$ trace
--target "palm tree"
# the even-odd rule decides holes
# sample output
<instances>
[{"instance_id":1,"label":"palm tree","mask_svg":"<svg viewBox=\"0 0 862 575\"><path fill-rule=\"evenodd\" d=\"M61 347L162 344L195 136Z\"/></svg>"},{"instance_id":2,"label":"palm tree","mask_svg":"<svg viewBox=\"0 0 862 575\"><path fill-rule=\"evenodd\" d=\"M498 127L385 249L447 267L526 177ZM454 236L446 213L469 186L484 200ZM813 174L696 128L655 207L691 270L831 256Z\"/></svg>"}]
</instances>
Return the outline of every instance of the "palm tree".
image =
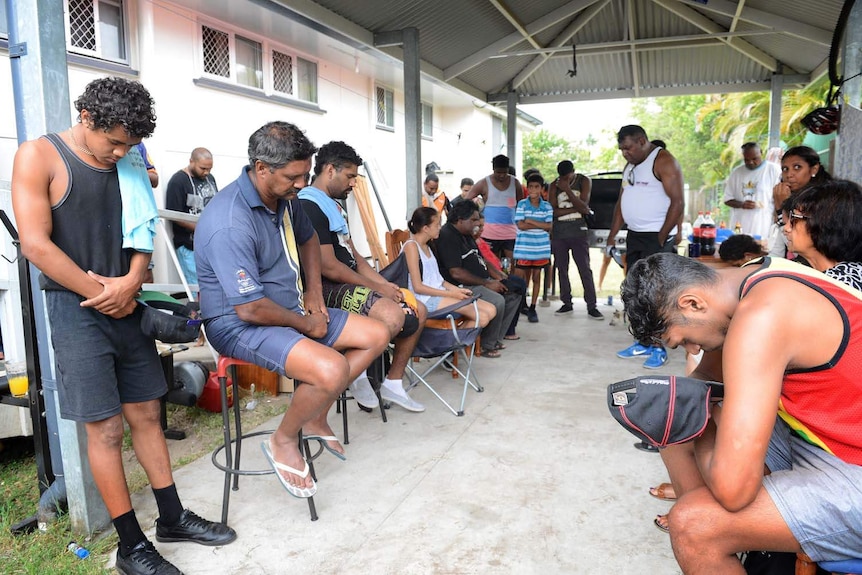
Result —
<instances>
[{"instance_id":1,"label":"palm tree","mask_svg":"<svg viewBox=\"0 0 862 575\"><path fill-rule=\"evenodd\" d=\"M770 97L769 92L750 92L716 95L708 97L707 103L698 111L697 120L699 128L706 124L711 128L713 137L727 144L720 157L722 165L731 166L738 160L740 146L747 141L763 141L767 138ZM829 84L828 78L824 76L818 81L800 90L785 90L782 95L781 128L782 141L788 146L800 145L806 134L806 130L799 121L807 114L816 108L824 105Z\"/></svg>"}]
</instances>

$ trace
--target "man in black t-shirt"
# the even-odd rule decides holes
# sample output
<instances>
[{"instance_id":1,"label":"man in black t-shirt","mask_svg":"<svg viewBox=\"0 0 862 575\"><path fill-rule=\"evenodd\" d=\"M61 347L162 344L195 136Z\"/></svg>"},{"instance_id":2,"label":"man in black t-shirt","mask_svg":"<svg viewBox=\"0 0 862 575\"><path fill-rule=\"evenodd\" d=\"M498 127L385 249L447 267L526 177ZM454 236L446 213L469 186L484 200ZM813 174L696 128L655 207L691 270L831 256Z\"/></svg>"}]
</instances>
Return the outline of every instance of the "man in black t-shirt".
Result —
<instances>
[{"instance_id":1,"label":"man in black t-shirt","mask_svg":"<svg viewBox=\"0 0 862 575\"><path fill-rule=\"evenodd\" d=\"M473 232L479 221L479 209L473 202L465 201L453 205L449 213L447 222L443 227L436 242L437 258L444 279L456 285L463 285L496 307L497 311L496 315L482 331L482 356L492 358L499 357L506 328L511 324L521 305L521 294L509 289L506 275L492 266L487 266L473 237Z\"/></svg>"},{"instance_id":2,"label":"man in black t-shirt","mask_svg":"<svg viewBox=\"0 0 862 575\"><path fill-rule=\"evenodd\" d=\"M317 232L321 250L321 270L324 300L327 306L361 314L385 323L395 341L395 348L389 372L381 384L380 393L383 399L415 412L424 411L424 406L407 395L402 384L402 377L425 322L426 310L422 302L416 302L415 313L405 303L405 295L398 286L385 280L361 256L357 256L350 234L343 207L336 201L345 199L353 189L362 160L352 147L342 142L330 142L319 149L316 158L313 182L299 193L301 204ZM366 408L376 407L379 402L364 372L351 385L352 394L359 404Z\"/></svg>"},{"instance_id":3,"label":"man in black t-shirt","mask_svg":"<svg viewBox=\"0 0 862 575\"><path fill-rule=\"evenodd\" d=\"M196 215L200 215L206 205L218 191L215 179L210 173L213 166L213 157L210 151L199 146L192 151L188 166L180 170L171 177L167 187L165 205L166 209ZM194 255L194 231L196 224L191 222L172 221L173 241L184 277L189 284L198 284Z\"/></svg>"}]
</instances>

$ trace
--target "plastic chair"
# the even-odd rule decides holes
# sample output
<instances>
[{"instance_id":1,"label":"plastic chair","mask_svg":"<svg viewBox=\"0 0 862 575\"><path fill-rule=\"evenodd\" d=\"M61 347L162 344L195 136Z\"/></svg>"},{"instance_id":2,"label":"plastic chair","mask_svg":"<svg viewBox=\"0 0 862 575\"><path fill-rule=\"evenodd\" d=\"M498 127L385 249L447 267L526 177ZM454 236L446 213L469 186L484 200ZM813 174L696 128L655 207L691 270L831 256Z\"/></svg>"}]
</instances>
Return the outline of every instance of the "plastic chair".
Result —
<instances>
[{"instance_id":1,"label":"plastic chair","mask_svg":"<svg viewBox=\"0 0 862 575\"><path fill-rule=\"evenodd\" d=\"M267 475L276 473L270 468L259 470L242 470L240 463L243 438L272 434L272 430L259 431L246 434L242 433L241 419L238 395L238 384L235 369L231 380L233 399L234 423L237 437L231 438L230 419L230 410L227 393L228 381L228 370L234 365L253 365L246 361L224 356L219 356L217 364L217 376L220 388L224 443L213 451L211 458L213 465L225 473L224 484L221 522L227 524L231 486L231 478L233 478L233 491L238 490L238 484L239 476ZM311 466L311 460L319 454L311 455L308 442L299 431L300 449L305 451L305 456ZM313 497L307 499L312 522L318 518ZM223 450L225 454L225 464L220 463L217 456Z\"/></svg>"},{"instance_id":2,"label":"plastic chair","mask_svg":"<svg viewBox=\"0 0 862 575\"><path fill-rule=\"evenodd\" d=\"M797 557L795 571L795 575L815 575L818 566L822 569L834 575L858 575L862 574L862 558L837 561L814 563L811 558L804 553L797 553Z\"/></svg>"},{"instance_id":3,"label":"plastic chair","mask_svg":"<svg viewBox=\"0 0 862 575\"><path fill-rule=\"evenodd\" d=\"M406 369L411 381L409 388L413 388L420 382L427 388L456 416L463 416L468 386L479 392L485 391L472 371L472 363L477 339L481 330L478 320L479 314L477 301L478 295L428 314L428 320L413 352L413 358L433 359L432 365L420 373L409 363ZM464 380L459 407L455 409L434 387L428 380L428 376L441 365L448 369L453 369ZM472 325L464 322L456 312L467 305L473 305L475 320ZM466 367L463 371L453 362L460 354Z\"/></svg>"}]
</instances>

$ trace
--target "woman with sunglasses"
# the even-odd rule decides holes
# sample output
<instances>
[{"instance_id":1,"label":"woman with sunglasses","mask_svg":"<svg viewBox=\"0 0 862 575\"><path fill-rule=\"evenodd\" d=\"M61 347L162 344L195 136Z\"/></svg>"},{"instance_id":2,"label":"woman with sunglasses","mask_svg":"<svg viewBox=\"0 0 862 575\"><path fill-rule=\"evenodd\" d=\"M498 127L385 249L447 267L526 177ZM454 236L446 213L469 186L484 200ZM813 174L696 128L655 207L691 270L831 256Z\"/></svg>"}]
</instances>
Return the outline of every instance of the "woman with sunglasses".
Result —
<instances>
[{"instance_id":1,"label":"woman with sunglasses","mask_svg":"<svg viewBox=\"0 0 862 575\"><path fill-rule=\"evenodd\" d=\"M814 268L835 279L862 290L862 223L862 188L854 182L839 180L832 180L790 196L782 206L779 222L787 243L788 250L800 255Z\"/></svg>"}]
</instances>

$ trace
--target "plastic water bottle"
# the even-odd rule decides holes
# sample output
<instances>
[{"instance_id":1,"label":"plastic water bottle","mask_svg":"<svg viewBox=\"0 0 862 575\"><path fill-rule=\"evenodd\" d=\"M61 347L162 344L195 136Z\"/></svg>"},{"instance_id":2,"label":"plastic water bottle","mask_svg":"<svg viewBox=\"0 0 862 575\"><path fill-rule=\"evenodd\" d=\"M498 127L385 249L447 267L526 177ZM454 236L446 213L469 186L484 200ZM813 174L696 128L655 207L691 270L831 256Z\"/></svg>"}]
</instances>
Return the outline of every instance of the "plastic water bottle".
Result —
<instances>
[{"instance_id":1,"label":"plastic water bottle","mask_svg":"<svg viewBox=\"0 0 862 575\"><path fill-rule=\"evenodd\" d=\"M704 221L701 227L701 236L700 240L702 256L714 256L715 254L716 227L710 213L708 211L705 216Z\"/></svg>"},{"instance_id":2,"label":"plastic water bottle","mask_svg":"<svg viewBox=\"0 0 862 575\"><path fill-rule=\"evenodd\" d=\"M508 274L510 273L510 267L511 265L510 258L504 256L501 260L501 265L502 271Z\"/></svg>"},{"instance_id":3,"label":"plastic water bottle","mask_svg":"<svg viewBox=\"0 0 862 575\"><path fill-rule=\"evenodd\" d=\"M87 559L91 553L87 549L80 546L74 541L72 541L67 545L67 550L73 553L80 559Z\"/></svg>"}]
</instances>

